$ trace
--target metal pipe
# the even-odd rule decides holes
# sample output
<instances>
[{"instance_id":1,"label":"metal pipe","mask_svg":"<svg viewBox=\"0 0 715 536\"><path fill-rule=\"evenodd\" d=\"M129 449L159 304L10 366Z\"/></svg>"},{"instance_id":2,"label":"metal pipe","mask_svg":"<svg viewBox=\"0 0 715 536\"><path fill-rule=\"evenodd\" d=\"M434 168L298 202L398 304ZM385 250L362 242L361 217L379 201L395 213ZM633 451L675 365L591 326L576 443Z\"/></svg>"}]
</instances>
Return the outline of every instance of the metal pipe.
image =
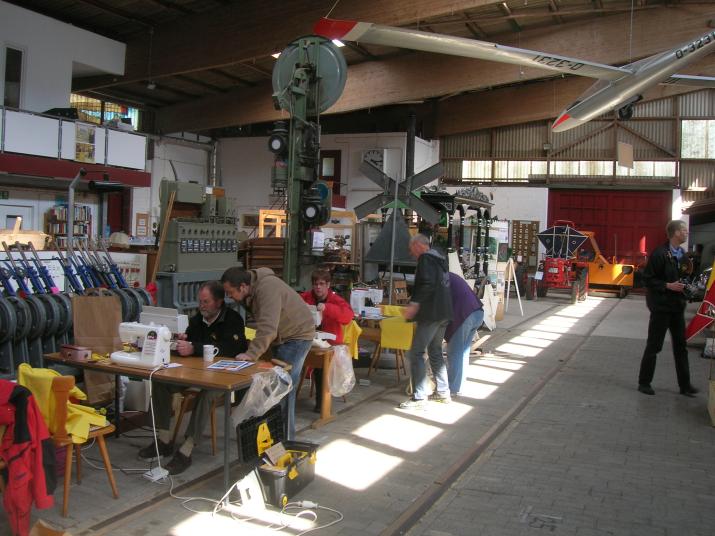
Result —
<instances>
[{"instance_id":1,"label":"metal pipe","mask_svg":"<svg viewBox=\"0 0 715 536\"><path fill-rule=\"evenodd\" d=\"M68 212L66 220L67 220L67 234L66 232L67 243L66 248L71 249L73 238L74 216L74 203L75 187L80 178L84 177L87 173L84 168L80 168L77 174L70 183L68 190Z\"/></svg>"},{"instance_id":2,"label":"metal pipe","mask_svg":"<svg viewBox=\"0 0 715 536\"><path fill-rule=\"evenodd\" d=\"M219 181L218 172L218 159L219 143L216 139L212 144L211 150L209 154L209 182L212 187L218 186L221 181Z\"/></svg>"}]
</instances>

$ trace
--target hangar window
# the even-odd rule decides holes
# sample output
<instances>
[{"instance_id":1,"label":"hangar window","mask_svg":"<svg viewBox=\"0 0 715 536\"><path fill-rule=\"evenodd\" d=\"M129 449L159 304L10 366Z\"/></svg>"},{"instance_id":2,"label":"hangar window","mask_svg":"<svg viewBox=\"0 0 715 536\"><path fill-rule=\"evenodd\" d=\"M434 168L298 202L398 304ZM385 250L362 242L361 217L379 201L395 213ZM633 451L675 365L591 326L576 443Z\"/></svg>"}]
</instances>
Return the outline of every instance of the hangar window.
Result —
<instances>
[{"instance_id":1,"label":"hangar window","mask_svg":"<svg viewBox=\"0 0 715 536\"><path fill-rule=\"evenodd\" d=\"M632 169L626 167L616 166L616 172L618 176L653 177L676 177L676 163L672 161L635 161Z\"/></svg>"},{"instance_id":2,"label":"hangar window","mask_svg":"<svg viewBox=\"0 0 715 536\"><path fill-rule=\"evenodd\" d=\"M710 159L715 159L715 120L683 120L681 123L681 154L682 158Z\"/></svg>"},{"instance_id":3,"label":"hangar window","mask_svg":"<svg viewBox=\"0 0 715 536\"><path fill-rule=\"evenodd\" d=\"M479 161L463 161L462 166L462 178L467 179L492 179L492 160L481 160Z\"/></svg>"},{"instance_id":4,"label":"hangar window","mask_svg":"<svg viewBox=\"0 0 715 536\"><path fill-rule=\"evenodd\" d=\"M546 174L547 165L547 161L530 161L513 160L511 161L496 161L494 169L494 179L499 181L520 182L527 182L532 175L537 175L542 176Z\"/></svg>"}]
</instances>

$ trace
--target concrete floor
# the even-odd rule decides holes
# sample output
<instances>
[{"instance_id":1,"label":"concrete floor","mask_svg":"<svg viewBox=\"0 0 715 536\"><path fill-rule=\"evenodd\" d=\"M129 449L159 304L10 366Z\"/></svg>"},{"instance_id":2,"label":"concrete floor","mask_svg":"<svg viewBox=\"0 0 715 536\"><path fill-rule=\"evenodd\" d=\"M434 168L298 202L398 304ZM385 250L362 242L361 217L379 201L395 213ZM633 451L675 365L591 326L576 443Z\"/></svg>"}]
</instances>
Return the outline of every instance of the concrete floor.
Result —
<instances>
[{"instance_id":1,"label":"concrete floor","mask_svg":"<svg viewBox=\"0 0 715 536\"><path fill-rule=\"evenodd\" d=\"M648 317L643 297L633 296L623 299L589 297L586 302L571 306L566 295L552 295L537 302L524 302L523 318L515 299L495 332L481 331L483 353L473 352L465 395L447 405L430 403L426 411L406 411L395 408L404 397L404 385L396 387L394 370L379 370L368 386L357 385L345 403L334 398L338 419L319 430L310 429L312 403L304 386L298 410L298 438L320 444L315 480L295 497L340 511L345 519L315 534L510 535L553 533L567 535L712 535L715 524L715 480L710 449L715 435L707 412L708 360L700 359L698 347L690 348L692 383L702 391L694 400L679 395L669 342L661 355L653 384L657 396L644 396L635 390ZM213 534L275 534L282 524L294 524L277 532L294 535L312 526L309 520L282 517L273 511L250 518L227 510L211 515L212 503L200 500L185 502L188 497L220 498L223 494L221 473L222 453L211 457L208 437L194 452L194 466L174 481L172 498L168 484L152 484L137 473L115 472L121 498L113 501L104 471L84 465L83 483L71 487L69 519L60 518L59 507L32 513L74 535L191 535L209 531ZM135 459L136 449L149 441L149 432L138 431L109 442L110 456L117 469L146 468ZM326 525L338 517L331 510L319 509L317 523ZM99 466L96 446L84 451L89 461ZM358 378L365 378L367 369L356 369Z\"/></svg>"}]
</instances>

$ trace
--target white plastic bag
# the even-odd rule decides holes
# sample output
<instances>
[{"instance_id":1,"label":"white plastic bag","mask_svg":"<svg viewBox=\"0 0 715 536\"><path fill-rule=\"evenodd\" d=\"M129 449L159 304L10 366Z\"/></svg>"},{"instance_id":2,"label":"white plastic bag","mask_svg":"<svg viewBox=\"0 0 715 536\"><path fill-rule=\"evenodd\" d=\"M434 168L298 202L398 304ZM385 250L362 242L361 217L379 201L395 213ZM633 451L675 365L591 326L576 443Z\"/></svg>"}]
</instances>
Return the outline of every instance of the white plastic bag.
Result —
<instances>
[{"instance_id":1,"label":"white plastic bag","mask_svg":"<svg viewBox=\"0 0 715 536\"><path fill-rule=\"evenodd\" d=\"M234 426L250 418L263 415L289 393L292 387L292 381L289 373L280 367L276 366L263 372L255 373L252 378L252 383L240 404L230 413Z\"/></svg>"},{"instance_id":2,"label":"white plastic bag","mask_svg":"<svg viewBox=\"0 0 715 536\"><path fill-rule=\"evenodd\" d=\"M330 386L331 396L340 397L345 395L352 390L355 385L356 381L349 349L346 345L338 345L333 347L334 351L330 373Z\"/></svg>"},{"instance_id":3,"label":"white plastic bag","mask_svg":"<svg viewBox=\"0 0 715 536\"><path fill-rule=\"evenodd\" d=\"M715 359L715 338L706 338L705 345L702 353L702 357L706 358Z\"/></svg>"}]
</instances>

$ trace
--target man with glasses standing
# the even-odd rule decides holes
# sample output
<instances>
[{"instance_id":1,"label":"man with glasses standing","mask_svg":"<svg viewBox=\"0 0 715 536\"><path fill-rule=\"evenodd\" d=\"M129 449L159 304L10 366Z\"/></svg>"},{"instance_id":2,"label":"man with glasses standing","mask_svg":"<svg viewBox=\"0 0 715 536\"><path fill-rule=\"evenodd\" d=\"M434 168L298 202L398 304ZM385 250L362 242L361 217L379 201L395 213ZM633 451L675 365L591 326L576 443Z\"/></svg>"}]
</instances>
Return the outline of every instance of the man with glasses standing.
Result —
<instances>
[{"instance_id":1,"label":"man with glasses standing","mask_svg":"<svg viewBox=\"0 0 715 536\"><path fill-rule=\"evenodd\" d=\"M692 398L699 391L691 385L687 350L686 345L684 312L687 300L683 292L685 285L680 280L683 274L682 267L686 261L685 252L680 246L687 241L688 232L686 223L680 220L671 220L666 227L668 241L655 249L650 256L643 275L647 291L646 301L650 314L647 341L640 367L638 391L647 395L656 394L651 384L654 374L657 355L662 349L666 331L670 331L673 348L677 378L681 394Z\"/></svg>"}]
</instances>

